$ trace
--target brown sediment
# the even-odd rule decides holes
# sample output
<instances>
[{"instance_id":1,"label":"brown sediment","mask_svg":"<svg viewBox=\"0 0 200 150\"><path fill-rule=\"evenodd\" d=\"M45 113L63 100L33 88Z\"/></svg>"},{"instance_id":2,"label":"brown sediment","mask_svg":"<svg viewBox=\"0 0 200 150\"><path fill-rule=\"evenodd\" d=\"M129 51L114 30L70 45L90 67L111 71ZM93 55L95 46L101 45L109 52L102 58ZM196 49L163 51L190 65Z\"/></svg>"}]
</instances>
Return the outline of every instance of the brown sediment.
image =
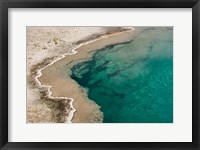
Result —
<instances>
[{"instance_id":1,"label":"brown sediment","mask_svg":"<svg viewBox=\"0 0 200 150\"><path fill-rule=\"evenodd\" d=\"M40 108L35 107L31 105L27 106L27 119L29 123L37 123L43 121L41 122L45 123L43 117L47 117L46 118L50 116L51 117L45 120L49 120L48 122L62 123L66 122L67 118L69 115L71 108L70 104L71 100L72 99L66 99L61 97L57 98L53 98L49 97L49 94L47 88L38 86L36 82L33 82L29 81L30 85L33 87L39 87L39 89L38 90L40 98L37 100L33 102L43 104L43 107L46 106L49 108L48 112L46 112L46 114L41 110L39 110ZM38 69L36 69L33 67L35 69L31 70L36 73ZM46 63L45 63L41 66L45 66ZM33 71L34 70L36 71ZM33 112L35 113L32 113Z\"/></svg>"},{"instance_id":2,"label":"brown sediment","mask_svg":"<svg viewBox=\"0 0 200 150\"><path fill-rule=\"evenodd\" d=\"M28 76L28 80L27 80L29 84L32 88L36 88L37 87L39 91L40 99L35 101L34 103L40 102L40 103L49 108L50 108L48 113L46 117L50 117L46 120L50 120L53 122L58 123L62 123L66 122L67 118L69 114L70 108L70 99L57 98L57 99L50 98L48 92L47 88L41 87L39 87L35 80L35 78L37 75L39 70L43 68L53 61L56 58L52 57L49 57L51 58L46 58L41 62L36 65L33 65L30 70L30 75ZM27 119L29 123L42 122L39 120L43 120L44 114L42 117L43 112L42 110L38 112L38 110L36 110L40 108L29 106L27 108ZM36 113L31 113L34 111Z\"/></svg>"},{"instance_id":3,"label":"brown sediment","mask_svg":"<svg viewBox=\"0 0 200 150\"><path fill-rule=\"evenodd\" d=\"M52 96L57 97L67 97L72 98L75 100L73 106L75 107L76 111L72 120L73 123L81 123L102 122L103 120L103 114L100 110L99 106L93 101L88 99L87 95L77 82L70 78L71 70L72 67L77 63L83 60L91 58L92 54L90 52L100 49L108 45L112 45L125 42L131 40L134 32L133 31L129 29L129 31L119 30L121 31L114 31L103 35L99 35L95 37L96 41L94 41L88 44L83 45L80 47L76 49L77 53L72 55L67 55L62 59L59 60L52 65L48 66L48 67L41 71L42 75L42 76L37 79L44 85L48 85L52 86L51 90L52 94ZM78 42L82 43L86 42L85 39L84 41Z\"/></svg>"},{"instance_id":4,"label":"brown sediment","mask_svg":"<svg viewBox=\"0 0 200 150\"><path fill-rule=\"evenodd\" d=\"M69 102L71 101L62 100L56 101L48 98L47 99L45 95L44 98L42 92L39 93L42 95L40 99L35 100L34 102L27 106L27 119L28 123L51 123L49 122L56 123L62 123L66 122L66 117L68 117L68 113L70 113L66 110L69 110ZM37 107L37 104L40 104L40 107ZM33 105L34 104L36 105Z\"/></svg>"},{"instance_id":5,"label":"brown sediment","mask_svg":"<svg viewBox=\"0 0 200 150\"><path fill-rule=\"evenodd\" d=\"M52 61L54 60L54 57L49 57L51 58L47 58L45 59L41 62L37 64L32 66L30 70L30 75L28 76L28 80L27 80L29 84L32 88L35 88L37 85L36 81L35 83L35 78L39 69L41 69L47 65Z\"/></svg>"}]
</instances>

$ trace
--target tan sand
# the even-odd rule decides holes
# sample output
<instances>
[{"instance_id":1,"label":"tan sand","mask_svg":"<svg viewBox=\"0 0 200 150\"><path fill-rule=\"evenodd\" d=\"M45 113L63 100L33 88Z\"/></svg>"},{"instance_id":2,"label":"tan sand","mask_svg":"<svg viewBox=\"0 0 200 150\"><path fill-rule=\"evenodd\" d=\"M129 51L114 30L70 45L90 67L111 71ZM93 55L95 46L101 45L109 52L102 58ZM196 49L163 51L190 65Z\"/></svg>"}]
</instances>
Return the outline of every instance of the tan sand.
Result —
<instances>
[{"instance_id":1,"label":"tan sand","mask_svg":"<svg viewBox=\"0 0 200 150\"><path fill-rule=\"evenodd\" d=\"M124 32L117 32L99 37L99 39L98 40L88 44L84 45L77 49L78 53L72 55L68 55L64 58L58 61L52 65L42 70L42 76L37 79L43 84L46 85L51 85L52 96L57 97L67 97L72 98L75 100L73 105L76 110L76 111L72 120L73 123L83 123L102 122L103 120L103 114L100 110L98 105L93 101L88 99L87 95L77 82L70 78L70 74L71 74L70 70L74 65L75 64L81 61L88 59L90 59L92 55L90 52L91 52L104 47L108 45L111 45L128 41L134 36L134 32L132 31L128 31ZM65 70L65 72L62 71Z\"/></svg>"}]
</instances>

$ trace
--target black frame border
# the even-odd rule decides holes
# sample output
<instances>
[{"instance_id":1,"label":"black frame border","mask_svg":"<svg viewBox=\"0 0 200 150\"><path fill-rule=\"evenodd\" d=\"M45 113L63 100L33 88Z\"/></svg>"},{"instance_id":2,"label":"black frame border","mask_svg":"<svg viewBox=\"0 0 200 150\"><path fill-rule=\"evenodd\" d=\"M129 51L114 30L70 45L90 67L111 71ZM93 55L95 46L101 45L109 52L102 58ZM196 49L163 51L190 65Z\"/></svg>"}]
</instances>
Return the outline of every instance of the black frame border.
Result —
<instances>
[{"instance_id":1,"label":"black frame border","mask_svg":"<svg viewBox=\"0 0 200 150\"><path fill-rule=\"evenodd\" d=\"M143 150L148 149L166 149L177 150L181 149L190 150L196 150L200 149L200 109L199 94L198 94L200 82L199 78L200 72L200 52L200 4L199 0L94 0L37 0L0 0L0 67L0 148L3 150L13 150L52 149L60 150L61 149L97 149L139 149ZM192 138L192 142L50 142L8 142L8 90L8 46L8 8L192 8L192 75Z\"/></svg>"}]
</instances>

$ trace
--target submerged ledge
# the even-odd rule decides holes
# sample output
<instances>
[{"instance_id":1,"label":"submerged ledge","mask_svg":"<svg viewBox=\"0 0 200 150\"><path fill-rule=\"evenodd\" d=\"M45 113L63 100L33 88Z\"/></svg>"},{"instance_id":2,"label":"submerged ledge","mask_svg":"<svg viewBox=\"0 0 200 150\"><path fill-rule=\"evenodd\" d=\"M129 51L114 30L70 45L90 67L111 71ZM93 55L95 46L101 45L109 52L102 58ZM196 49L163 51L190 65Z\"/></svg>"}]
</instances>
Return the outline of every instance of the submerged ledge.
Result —
<instances>
[{"instance_id":1,"label":"submerged ledge","mask_svg":"<svg viewBox=\"0 0 200 150\"><path fill-rule=\"evenodd\" d=\"M62 120L67 123L76 122L84 123L97 122L102 122L103 118L103 114L100 111L98 105L92 101L88 99L86 94L74 80L70 78L70 69L74 64L84 59L88 59L92 56L89 52L102 48L106 46L125 42L129 41L133 34L134 28L123 28L123 30L110 32L102 35L96 35L89 39L77 42L78 45L74 47L71 53L67 53L62 55L50 63L45 63L45 66L41 69L37 70L37 74L35 78L35 82L43 92L46 88L46 92L42 93L45 98L55 101L62 101L65 109L63 111L65 112ZM59 72L58 71L63 65L68 64L67 69L69 73L67 77ZM74 107L73 105L74 102Z\"/></svg>"}]
</instances>

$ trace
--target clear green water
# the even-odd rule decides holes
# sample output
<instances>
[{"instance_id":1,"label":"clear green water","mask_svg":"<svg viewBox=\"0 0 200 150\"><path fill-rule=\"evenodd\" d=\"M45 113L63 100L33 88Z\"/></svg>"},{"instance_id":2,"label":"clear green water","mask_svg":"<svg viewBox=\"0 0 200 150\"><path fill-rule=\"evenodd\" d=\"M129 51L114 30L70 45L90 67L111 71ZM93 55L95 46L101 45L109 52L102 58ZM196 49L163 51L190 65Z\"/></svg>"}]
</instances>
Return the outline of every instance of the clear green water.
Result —
<instances>
[{"instance_id":1,"label":"clear green water","mask_svg":"<svg viewBox=\"0 0 200 150\"><path fill-rule=\"evenodd\" d=\"M109 46L94 52L92 59L83 61L73 66L71 77L87 90L89 99L94 100L102 108L100 109L104 114L103 122L106 123L173 123L173 29L169 27L157 27L155 28L149 28L144 30L135 37L134 37L132 41L127 43Z\"/></svg>"}]
</instances>

